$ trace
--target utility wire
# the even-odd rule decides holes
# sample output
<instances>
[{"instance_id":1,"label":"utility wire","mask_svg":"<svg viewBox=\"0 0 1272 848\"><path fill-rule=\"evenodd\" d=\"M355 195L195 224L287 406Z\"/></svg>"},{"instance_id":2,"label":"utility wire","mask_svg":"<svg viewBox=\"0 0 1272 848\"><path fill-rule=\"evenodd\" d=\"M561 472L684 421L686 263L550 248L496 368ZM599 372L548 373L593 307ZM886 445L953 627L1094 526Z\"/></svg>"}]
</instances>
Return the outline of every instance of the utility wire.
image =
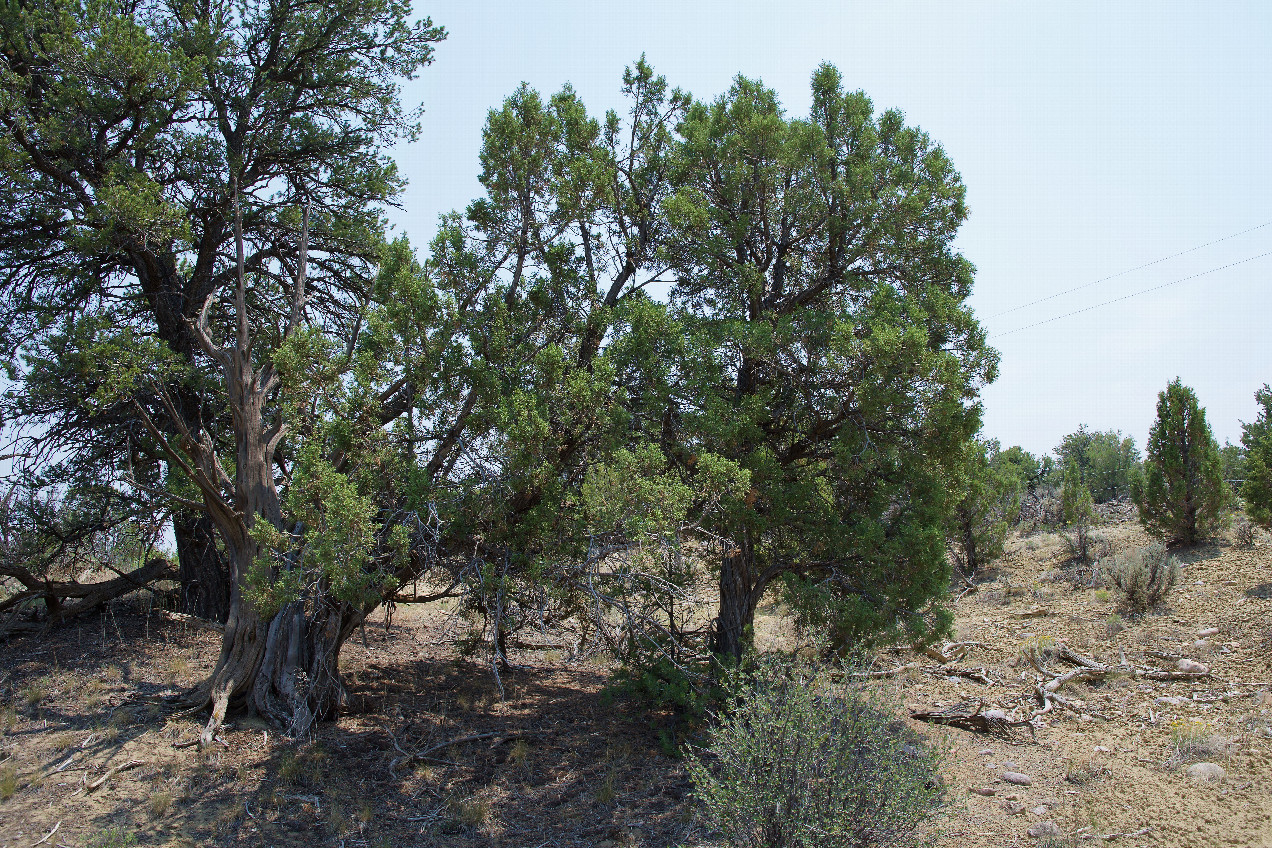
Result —
<instances>
[{"instance_id":1,"label":"utility wire","mask_svg":"<svg viewBox=\"0 0 1272 848\"><path fill-rule=\"evenodd\" d=\"M1272 225L1272 221L1264 223L1185 250L1105 277L1092 282L1080 285L997 313L987 317L995 318L1081 290L1188 254L1263 228Z\"/></svg>"},{"instance_id":2,"label":"utility wire","mask_svg":"<svg viewBox=\"0 0 1272 848\"><path fill-rule=\"evenodd\" d=\"M1009 331L993 334L989 338L998 338L1010 335L1080 314L1187 281L1214 273L1272 255L1272 250L1264 253L1184 277L1178 279L1093 305Z\"/></svg>"}]
</instances>

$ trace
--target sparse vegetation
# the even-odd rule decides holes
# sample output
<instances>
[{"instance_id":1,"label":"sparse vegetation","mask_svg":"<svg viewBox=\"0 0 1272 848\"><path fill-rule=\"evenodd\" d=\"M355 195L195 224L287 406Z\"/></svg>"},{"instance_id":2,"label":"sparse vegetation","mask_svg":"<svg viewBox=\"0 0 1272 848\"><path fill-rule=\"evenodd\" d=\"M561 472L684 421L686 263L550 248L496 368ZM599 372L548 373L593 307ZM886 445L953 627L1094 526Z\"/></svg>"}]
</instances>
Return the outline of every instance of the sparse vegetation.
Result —
<instances>
[{"instance_id":1,"label":"sparse vegetation","mask_svg":"<svg viewBox=\"0 0 1272 848\"><path fill-rule=\"evenodd\" d=\"M865 688L832 684L825 670L806 663L761 659L750 668L733 672L731 691L704 746L688 748L685 756L705 815L729 845L748 848L794 848L804 846L889 846L904 843L941 803L944 790L938 770L941 756L904 728L881 697Z\"/></svg>"},{"instance_id":2,"label":"sparse vegetation","mask_svg":"<svg viewBox=\"0 0 1272 848\"><path fill-rule=\"evenodd\" d=\"M84 848L132 848L138 844L136 834L121 827L109 827L88 838Z\"/></svg>"},{"instance_id":3,"label":"sparse vegetation","mask_svg":"<svg viewBox=\"0 0 1272 848\"><path fill-rule=\"evenodd\" d=\"M1164 544L1155 544L1115 557L1110 566L1110 575L1120 594L1121 604L1125 610L1133 614L1141 614L1157 607L1165 600L1178 581L1180 570L1178 559L1168 554Z\"/></svg>"}]
</instances>

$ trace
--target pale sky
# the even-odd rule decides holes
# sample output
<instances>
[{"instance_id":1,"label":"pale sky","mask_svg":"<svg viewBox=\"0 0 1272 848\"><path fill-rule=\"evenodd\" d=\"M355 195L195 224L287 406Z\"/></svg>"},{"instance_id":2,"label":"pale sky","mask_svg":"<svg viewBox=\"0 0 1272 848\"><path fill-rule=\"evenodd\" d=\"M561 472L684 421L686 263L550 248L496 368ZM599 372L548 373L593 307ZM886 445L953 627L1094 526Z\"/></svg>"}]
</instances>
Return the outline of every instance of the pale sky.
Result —
<instances>
[{"instance_id":1,"label":"pale sky","mask_svg":"<svg viewBox=\"0 0 1272 848\"><path fill-rule=\"evenodd\" d=\"M621 70L643 54L668 81L705 100L720 95L739 72L775 88L792 117L807 114L810 73L824 60L838 66L848 86L866 91L878 109L897 108L945 147L966 183L971 214L959 237L960 248L978 269L972 304L1002 356L999 378L984 391L984 434L1038 453L1049 451L1081 423L1131 434L1142 450L1159 393L1176 375L1197 392L1218 440L1238 441L1241 421L1255 418L1254 391L1272 379L1272 286L1272 190L1272 3L1084 3L816 2L469 3L416 1L416 10L449 30L432 66L405 88L406 101L426 108L422 139L394 151L410 186L392 221L422 250L435 231L438 214L465 206L480 193L477 157L485 115L524 81L548 95L569 81L595 116L621 106ZM1182 282L1110 305L1098 304L1178 280ZM1083 288L1025 308L1014 308L1079 286ZM1013 332L1090 306L1084 313Z\"/></svg>"}]
</instances>

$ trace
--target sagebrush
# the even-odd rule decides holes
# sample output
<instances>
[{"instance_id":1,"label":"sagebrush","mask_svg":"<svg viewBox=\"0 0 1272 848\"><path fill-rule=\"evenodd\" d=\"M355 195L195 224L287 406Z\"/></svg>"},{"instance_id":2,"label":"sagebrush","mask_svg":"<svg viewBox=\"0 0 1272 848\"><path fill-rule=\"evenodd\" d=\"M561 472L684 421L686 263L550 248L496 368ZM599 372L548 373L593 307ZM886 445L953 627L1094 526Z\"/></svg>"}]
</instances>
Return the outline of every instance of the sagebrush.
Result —
<instances>
[{"instance_id":1,"label":"sagebrush","mask_svg":"<svg viewBox=\"0 0 1272 848\"><path fill-rule=\"evenodd\" d=\"M729 693L705 746L686 750L688 768L706 818L728 845L750 848L870 847L908 844L923 821L941 805L944 789L938 770L942 755L905 727L881 695L855 685L835 685L826 669L796 661L763 660L750 669L731 673Z\"/></svg>"},{"instance_id":2,"label":"sagebrush","mask_svg":"<svg viewBox=\"0 0 1272 848\"><path fill-rule=\"evenodd\" d=\"M1129 612L1142 613L1156 607L1167 597L1178 581L1180 570L1178 559L1168 554L1164 545L1154 544L1116 557L1111 565L1110 572L1114 584L1121 593L1122 606Z\"/></svg>"}]
</instances>

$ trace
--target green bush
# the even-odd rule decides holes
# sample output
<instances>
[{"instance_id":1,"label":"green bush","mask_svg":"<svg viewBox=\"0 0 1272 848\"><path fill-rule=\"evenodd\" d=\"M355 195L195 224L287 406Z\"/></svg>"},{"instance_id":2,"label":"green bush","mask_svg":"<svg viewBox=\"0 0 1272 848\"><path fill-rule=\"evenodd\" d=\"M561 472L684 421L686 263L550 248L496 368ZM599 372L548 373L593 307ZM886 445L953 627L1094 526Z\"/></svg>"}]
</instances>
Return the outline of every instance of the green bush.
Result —
<instances>
[{"instance_id":1,"label":"green bush","mask_svg":"<svg viewBox=\"0 0 1272 848\"><path fill-rule=\"evenodd\" d=\"M685 750L688 768L707 819L730 846L753 848L807 848L837 846L861 848L907 844L918 826L942 804L944 789L938 770L942 754L927 747L918 735L907 729L880 695L854 684L836 685L825 668L796 661L763 660L747 670L731 672L724 706L704 748Z\"/></svg>"},{"instance_id":2,"label":"green bush","mask_svg":"<svg viewBox=\"0 0 1272 848\"><path fill-rule=\"evenodd\" d=\"M1178 580L1180 570L1177 558L1168 556L1164 545L1156 544L1129 553L1116 556L1110 569L1112 580L1121 593L1122 606L1130 613L1142 613L1159 605L1173 588Z\"/></svg>"}]
</instances>

